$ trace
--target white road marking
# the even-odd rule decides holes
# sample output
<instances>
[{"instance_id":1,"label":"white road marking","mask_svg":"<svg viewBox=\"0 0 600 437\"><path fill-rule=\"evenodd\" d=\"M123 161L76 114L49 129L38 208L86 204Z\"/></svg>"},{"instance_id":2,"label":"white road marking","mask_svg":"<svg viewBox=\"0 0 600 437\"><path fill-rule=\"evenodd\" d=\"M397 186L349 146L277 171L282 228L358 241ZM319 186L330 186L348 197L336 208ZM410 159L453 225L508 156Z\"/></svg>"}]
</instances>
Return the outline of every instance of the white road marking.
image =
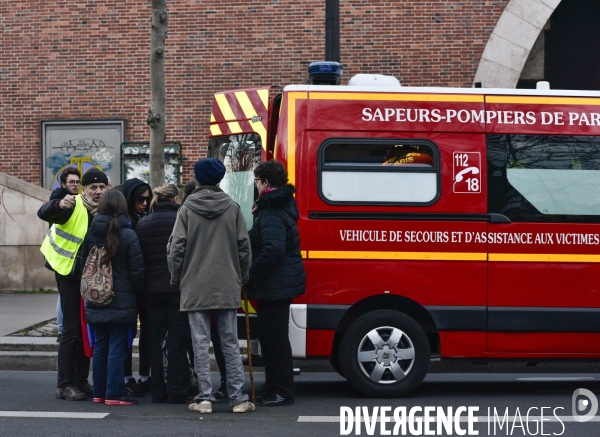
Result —
<instances>
[{"instance_id":1,"label":"white road marking","mask_svg":"<svg viewBox=\"0 0 600 437\"><path fill-rule=\"evenodd\" d=\"M592 377L525 377L523 378L516 378L517 381L529 381L544 382L577 381L593 381L596 379Z\"/></svg>"},{"instance_id":2,"label":"white road marking","mask_svg":"<svg viewBox=\"0 0 600 437\"><path fill-rule=\"evenodd\" d=\"M111 413L92 413L70 412L49 412L17 411L0 411L0 417L14 417L37 418L57 418L80 419L100 419L104 418Z\"/></svg>"},{"instance_id":3,"label":"white road marking","mask_svg":"<svg viewBox=\"0 0 600 437\"><path fill-rule=\"evenodd\" d=\"M297 421L300 422L312 422L316 423L333 422L340 422L340 416L299 416Z\"/></svg>"}]
</instances>

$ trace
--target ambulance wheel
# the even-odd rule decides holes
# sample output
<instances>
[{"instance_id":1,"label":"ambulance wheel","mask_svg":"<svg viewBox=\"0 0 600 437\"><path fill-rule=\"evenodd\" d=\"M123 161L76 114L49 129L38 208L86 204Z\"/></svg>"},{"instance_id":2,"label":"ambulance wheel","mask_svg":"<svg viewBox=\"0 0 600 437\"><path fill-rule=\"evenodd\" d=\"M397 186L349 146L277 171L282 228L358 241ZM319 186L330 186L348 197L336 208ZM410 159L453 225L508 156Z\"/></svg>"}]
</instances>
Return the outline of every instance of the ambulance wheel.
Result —
<instances>
[{"instance_id":1,"label":"ambulance wheel","mask_svg":"<svg viewBox=\"0 0 600 437\"><path fill-rule=\"evenodd\" d=\"M403 313L391 310L377 310L365 314L352 323L344 335L340 349L340 363L344 375L354 389L368 397L387 398L401 397L413 391L423 380L428 370L430 359L430 347L426 334L418 323Z\"/></svg>"}]
</instances>

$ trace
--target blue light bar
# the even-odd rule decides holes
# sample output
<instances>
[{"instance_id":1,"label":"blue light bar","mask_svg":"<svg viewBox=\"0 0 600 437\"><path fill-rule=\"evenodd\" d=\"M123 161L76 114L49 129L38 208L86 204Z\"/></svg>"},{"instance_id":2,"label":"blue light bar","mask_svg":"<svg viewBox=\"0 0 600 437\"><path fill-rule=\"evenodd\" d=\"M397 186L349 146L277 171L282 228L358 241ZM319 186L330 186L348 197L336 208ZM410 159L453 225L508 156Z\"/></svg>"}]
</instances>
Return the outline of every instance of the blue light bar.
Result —
<instances>
[{"instance_id":1,"label":"blue light bar","mask_svg":"<svg viewBox=\"0 0 600 437\"><path fill-rule=\"evenodd\" d=\"M320 62L313 62L308 67L308 84L321 85L339 85L341 80L342 70L342 66L339 62L322 61Z\"/></svg>"}]
</instances>

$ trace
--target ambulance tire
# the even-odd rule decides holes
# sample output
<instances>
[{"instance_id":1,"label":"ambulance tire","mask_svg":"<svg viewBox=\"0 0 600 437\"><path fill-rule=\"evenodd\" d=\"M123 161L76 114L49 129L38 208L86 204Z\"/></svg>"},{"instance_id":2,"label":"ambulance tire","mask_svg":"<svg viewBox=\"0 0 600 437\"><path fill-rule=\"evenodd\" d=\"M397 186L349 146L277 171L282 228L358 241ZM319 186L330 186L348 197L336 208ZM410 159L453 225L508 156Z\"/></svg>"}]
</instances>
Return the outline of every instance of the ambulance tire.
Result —
<instances>
[{"instance_id":1,"label":"ambulance tire","mask_svg":"<svg viewBox=\"0 0 600 437\"><path fill-rule=\"evenodd\" d=\"M340 362L343 374L353 388L365 396L377 398L395 398L407 395L420 385L428 371L430 360L430 346L426 335L420 325L407 315L394 310L376 310L363 315L352 323L345 333L340 346Z\"/></svg>"}]
</instances>

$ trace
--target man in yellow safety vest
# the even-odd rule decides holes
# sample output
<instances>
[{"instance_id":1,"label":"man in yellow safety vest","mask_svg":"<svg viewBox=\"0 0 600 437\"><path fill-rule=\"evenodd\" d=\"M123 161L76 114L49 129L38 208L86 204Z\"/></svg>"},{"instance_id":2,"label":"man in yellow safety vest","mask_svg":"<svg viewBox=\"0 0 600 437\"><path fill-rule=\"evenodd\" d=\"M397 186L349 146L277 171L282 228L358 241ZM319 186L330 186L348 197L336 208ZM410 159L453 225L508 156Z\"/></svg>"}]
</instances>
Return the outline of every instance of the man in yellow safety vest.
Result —
<instances>
[{"instance_id":1,"label":"man in yellow safety vest","mask_svg":"<svg viewBox=\"0 0 600 437\"><path fill-rule=\"evenodd\" d=\"M68 400L83 400L94 392L88 381L90 360L85 355L83 349L82 328L80 316L80 286L82 262L80 248L87 231L97 211L98 204L107 188L108 179L105 173L96 168L90 168L81 179L82 195L67 195L61 199L53 199L43 205L38 212L38 217L52 225L40 249L44 255L47 263L55 272L63 314L63 329L58 351L58 376L56 398Z\"/></svg>"}]
</instances>

